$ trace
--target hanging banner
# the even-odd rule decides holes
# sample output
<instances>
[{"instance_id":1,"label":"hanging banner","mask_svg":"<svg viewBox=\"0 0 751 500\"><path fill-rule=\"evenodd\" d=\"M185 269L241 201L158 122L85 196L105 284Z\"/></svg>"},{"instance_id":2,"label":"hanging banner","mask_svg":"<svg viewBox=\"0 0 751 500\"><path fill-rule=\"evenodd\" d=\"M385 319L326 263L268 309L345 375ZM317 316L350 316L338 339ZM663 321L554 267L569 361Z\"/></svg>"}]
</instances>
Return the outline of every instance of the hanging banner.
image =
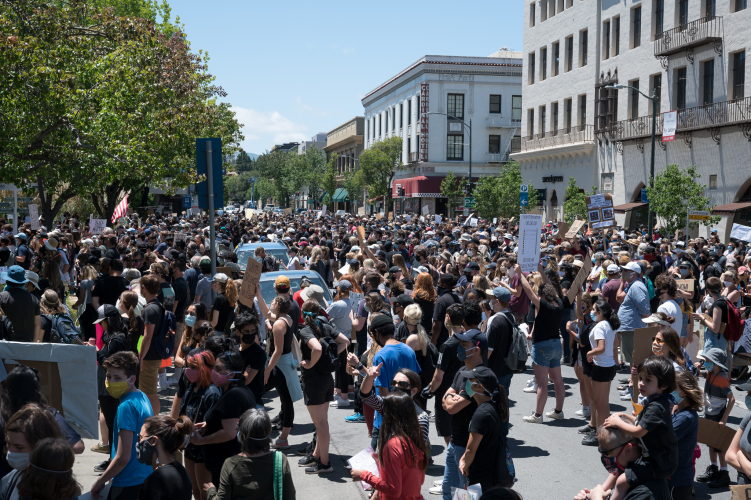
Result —
<instances>
[{"instance_id":1,"label":"hanging banner","mask_svg":"<svg viewBox=\"0 0 751 500\"><path fill-rule=\"evenodd\" d=\"M663 132L661 142L667 142L674 141L677 127L677 111L671 111L663 113Z\"/></svg>"}]
</instances>

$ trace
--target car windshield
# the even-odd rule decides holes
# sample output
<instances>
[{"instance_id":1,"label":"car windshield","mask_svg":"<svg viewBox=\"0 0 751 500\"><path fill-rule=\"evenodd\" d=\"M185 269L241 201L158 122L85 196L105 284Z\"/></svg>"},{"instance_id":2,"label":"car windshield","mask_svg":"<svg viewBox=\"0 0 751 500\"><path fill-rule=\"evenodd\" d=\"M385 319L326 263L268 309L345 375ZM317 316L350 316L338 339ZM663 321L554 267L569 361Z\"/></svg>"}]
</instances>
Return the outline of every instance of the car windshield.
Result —
<instances>
[{"instance_id":1,"label":"car windshield","mask_svg":"<svg viewBox=\"0 0 751 500\"><path fill-rule=\"evenodd\" d=\"M268 306L270 306L272 300L276 297L276 293L274 289L275 278L273 279L263 280L263 274L260 282L262 295ZM317 274L313 276L308 276L308 278L312 283L321 287L324 291L324 297L329 304L333 302L329 288ZM300 289L300 281L304 276L297 276L290 278L291 290L290 294L292 295ZM325 303L320 305L325 308Z\"/></svg>"},{"instance_id":2,"label":"car windshield","mask_svg":"<svg viewBox=\"0 0 751 500\"><path fill-rule=\"evenodd\" d=\"M247 262L249 258L253 258L254 253L254 249L249 250L242 250L237 252L238 259L238 263L241 269L245 270L247 266ZM269 254L285 263L285 267L289 262L289 257L286 250L274 248L275 249L265 249L267 254Z\"/></svg>"}]
</instances>

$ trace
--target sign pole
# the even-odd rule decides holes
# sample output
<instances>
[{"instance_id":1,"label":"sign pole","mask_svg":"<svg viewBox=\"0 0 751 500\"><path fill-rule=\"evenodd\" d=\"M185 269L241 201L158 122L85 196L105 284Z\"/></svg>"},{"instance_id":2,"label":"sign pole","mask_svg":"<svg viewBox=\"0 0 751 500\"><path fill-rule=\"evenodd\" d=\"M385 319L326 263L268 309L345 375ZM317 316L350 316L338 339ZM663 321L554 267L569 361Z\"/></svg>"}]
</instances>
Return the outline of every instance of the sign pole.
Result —
<instances>
[{"instance_id":1,"label":"sign pole","mask_svg":"<svg viewBox=\"0 0 751 500\"><path fill-rule=\"evenodd\" d=\"M13 219L14 235L19 233L18 232L18 190L17 186L13 186L14 206L14 215Z\"/></svg>"},{"instance_id":2,"label":"sign pole","mask_svg":"<svg viewBox=\"0 0 751 500\"><path fill-rule=\"evenodd\" d=\"M216 266L215 223L215 207L213 170L212 157L212 144L209 139L206 143L207 166L208 200L210 239L211 271L212 275L216 274Z\"/></svg>"},{"instance_id":3,"label":"sign pole","mask_svg":"<svg viewBox=\"0 0 751 500\"><path fill-rule=\"evenodd\" d=\"M688 248L688 244L689 238L688 234L689 228L689 216L690 208L687 207L687 214L686 231L685 235L686 241L686 248Z\"/></svg>"}]
</instances>

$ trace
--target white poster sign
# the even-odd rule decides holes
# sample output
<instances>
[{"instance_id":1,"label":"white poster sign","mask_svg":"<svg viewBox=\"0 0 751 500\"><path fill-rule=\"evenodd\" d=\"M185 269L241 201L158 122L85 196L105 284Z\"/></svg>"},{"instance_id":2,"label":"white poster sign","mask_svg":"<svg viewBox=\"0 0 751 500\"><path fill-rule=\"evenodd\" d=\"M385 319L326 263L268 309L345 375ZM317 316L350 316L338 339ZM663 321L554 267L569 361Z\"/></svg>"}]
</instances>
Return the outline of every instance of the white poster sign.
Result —
<instances>
[{"instance_id":1,"label":"white poster sign","mask_svg":"<svg viewBox=\"0 0 751 500\"><path fill-rule=\"evenodd\" d=\"M747 242L751 242L751 227L735 223L734 222L731 232L730 237L736 239Z\"/></svg>"},{"instance_id":2,"label":"white poster sign","mask_svg":"<svg viewBox=\"0 0 751 500\"><path fill-rule=\"evenodd\" d=\"M663 127L662 142L674 141L677 127L677 111L672 111L663 113Z\"/></svg>"},{"instance_id":3,"label":"white poster sign","mask_svg":"<svg viewBox=\"0 0 751 500\"><path fill-rule=\"evenodd\" d=\"M102 234L104 229L107 227L107 219L90 219L90 234Z\"/></svg>"},{"instance_id":4,"label":"white poster sign","mask_svg":"<svg viewBox=\"0 0 751 500\"><path fill-rule=\"evenodd\" d=\"M440 225L442 221L442 216L440 215L435 215L435 223L436 225Z\"/></svg>"},{"instance_id":5,"label":"white poster sign","mask_svg":"<svg viewBox=\"0 0 751 500\"><path fill-rule=\"evenodd\" d=\"M529 272L536 271L538 266L540 249L540 238L542 223L542 215L526 214L520 215L519 234L518 260L523 272Z\"/></svg>"},{"instance_id":6,"label":"white poster sign","mask_svg":"<svg viewBox=\"0 0 751 500\"><path fill-rule=\"evenodd\" d=\"M470 221L470 226L473 227L477 227L478 223L478 219L476 218L471 218Z\"/></svg>"},{"instance_id":7,"label":"white poster sign","mask_svg":"<svg viewBox=\"0 0 751 500\"><path fill-rule=\"evenodd\" d=\"M429 206L427 205L423 205L422 210L422 214L424 215L428 215L429 213Z\"/></svg>"},{"instance_id":8,"label":"white poster sign","mask_svg":"<svg viewBox=\"0 0 751 500\"><path fill-rule=\"evenodd\" d=\"M318 218L322 218L325 217L326 213L327 207L328 206L324 205L323 204L321 212L319 214Z\"/></svg>"},{"instance_id":9,"label":"white poster sign","mask_svg":"<svg viewBox=\"0 0 751 500\"><path fill-rule=\"evenodd\" d=\"M39 218L38 211L38 204L29 204L28 206L29 210L29 214L31 227L32 230L39 230L40 228Z\"/></svg>"}]
</instances>

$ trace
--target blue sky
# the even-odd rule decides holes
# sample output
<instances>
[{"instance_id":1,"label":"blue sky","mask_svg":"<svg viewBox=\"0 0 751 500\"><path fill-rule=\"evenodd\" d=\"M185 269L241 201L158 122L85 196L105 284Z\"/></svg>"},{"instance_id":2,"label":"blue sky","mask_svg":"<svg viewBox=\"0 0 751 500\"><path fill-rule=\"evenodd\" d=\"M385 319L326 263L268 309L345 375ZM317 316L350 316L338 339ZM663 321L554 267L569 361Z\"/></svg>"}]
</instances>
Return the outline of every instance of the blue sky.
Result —
<instances>
[{"instance_id":1,"label":"blue sky","mask_svg":"<svg viewBox=\"0 0 751 500\"><path fill-rule=\"evenodd\" d=\"M244 128L245 141L241 146L250 153L262 153L278 143L308 139L317 132L326 132L363 112L361 97L425 54L487 56L504 46L522 51L522 2L517 0L475 1L360 1L286 2L169 0L173 16L179 16L194 50L209 51L209 71L217 77L216 83L224 88Z\"/></svg>"}]
</instances>

